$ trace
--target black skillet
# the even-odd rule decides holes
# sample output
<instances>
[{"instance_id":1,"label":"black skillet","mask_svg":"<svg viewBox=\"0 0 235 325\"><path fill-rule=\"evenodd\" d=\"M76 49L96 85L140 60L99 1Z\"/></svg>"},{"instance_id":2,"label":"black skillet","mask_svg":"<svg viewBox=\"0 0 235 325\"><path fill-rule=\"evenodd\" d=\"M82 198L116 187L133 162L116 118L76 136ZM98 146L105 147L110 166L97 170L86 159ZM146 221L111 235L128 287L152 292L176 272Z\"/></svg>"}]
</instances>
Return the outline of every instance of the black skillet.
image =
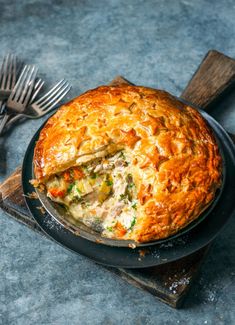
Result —
<instances>
[{"instance_id":1,"label":"black skillet","mask_svg":"<svg viewBox=\"0 0 235 325\"><path fill-rule=\"evenodd\" d=\"M223 156L224 166L223 188L218 194L213 204L200 219L200 223L195 223L189 227L177 237L171 238L165 243L157 242L147 245L147 253L144 258L140 259L140 248L132 249L124 247L113 247L101 244L97 244L94 240L100 239L97 233L92 234L93 238L84 239L84 233L87 234L87 229L79 229L80 234L76 233L75 227L72 231L61 219L55 218L54 212L49 205L49 212L43 215L38 208L42 204L37 200L32 200L26 197L26 202L31 212L35 219L45 232L61 244L77 252L93 259L97 262L113 266L130 268L147 267L161 264L178 259L184 256L188 255L204 246L211 241L226 222L234 210L234 206L232 198L234 190L235 178L234 168L235 166L235 151L231 140L227 134L219 124L205 112L201 112L212 128L217 138L221 152ZM22 170L23 188L25 194L32 192L34 188L29 184L29 180L33 178L32 169L32 164L34 145L38 137L40 131L39 129L29 144L25 157ZM114 242L111 240L111 246Z\"/></svg>"}]
</instances>

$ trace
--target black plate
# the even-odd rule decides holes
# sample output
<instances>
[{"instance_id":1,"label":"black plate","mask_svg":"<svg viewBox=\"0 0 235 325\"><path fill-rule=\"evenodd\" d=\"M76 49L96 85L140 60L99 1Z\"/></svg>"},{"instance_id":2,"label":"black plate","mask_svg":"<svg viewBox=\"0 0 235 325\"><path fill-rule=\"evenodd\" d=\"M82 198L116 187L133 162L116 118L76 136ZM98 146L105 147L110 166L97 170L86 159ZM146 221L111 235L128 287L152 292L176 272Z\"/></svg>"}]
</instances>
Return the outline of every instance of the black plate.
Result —
<instances>
[{"instance_id":1,"label":"black plate","mask_svg":"<svg viewBox=\"0 0 235 325\"><path fill-rule=\"evenodd\" d=\"M223 153L224 166L226 171L226 177L224 181L224 188L213 209L209 215L199 224L185 234L181 234L180 236L165 243L147 246L147 252L144 257L140 257L141 248L132 249L124 247L114 247L96 243L85 239L67 229L57 220L48 213L44 214L40 211L41 204L39 200L33 200L26 196L26 203L32 215L39 225L48 235L61 244L74 251L92 259L98 263L116 267L133 268L141 268L155 266L179 259L192 253L203 247L214 239L233 213L235 206L234 202L235 182L235 148L231 140L224 129L211 117L206 113L201 110L201 113L213 129ZM35 143L38 137L40 130L32 138L25 155L22 171L22 182L23 190L25 195L35 190L30 184L29 180L33 178L32 169L33 154Z\"/></svg>"}]
</instances>

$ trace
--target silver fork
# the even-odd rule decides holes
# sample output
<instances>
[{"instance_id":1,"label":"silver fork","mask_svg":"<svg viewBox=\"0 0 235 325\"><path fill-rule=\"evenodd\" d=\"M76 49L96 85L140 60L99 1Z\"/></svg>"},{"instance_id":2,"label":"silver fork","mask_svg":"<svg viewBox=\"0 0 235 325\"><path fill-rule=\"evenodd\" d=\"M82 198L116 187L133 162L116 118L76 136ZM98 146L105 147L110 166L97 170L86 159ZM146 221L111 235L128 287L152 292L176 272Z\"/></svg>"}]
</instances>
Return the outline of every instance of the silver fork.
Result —
<instances>
[{"instance_id":1,"label":"silver fork","mask_svg":"<svg viewBox=\"0 0 235 325\"><path fill-rule=\"evenodd\" d=\"M37 98L38 94L42 88L44 84L44 81L42 79L38 79L35 83L35 84L32 97L31 98L29 105ZM11 114L6 124L5 123L4 131L8 129L10 129L8 128L18 120L23 118L21 114ZM3 103L3 111L5 105Z\"/></svg>"},{"instance_id":2,"label":"silver fork","mask_svg":"<svg viewBox=\"0 0 235 325\"><path fill-rule=\"evenodd\" d=\"M54 109L55 107L69 91L70 91L71 87L69 83L63 79L60 81L45 94L37 100L34 102L31 101L30 105L26 108L24 112L18 114L10 120L7 124L7 126L15 122L19 119L23 117L29 118L32 119L36 119L42 117ZM36 97L35 95L34 98Z\"/></svg>"},{"instance_id":3,"label":"silver fork","mask_svg":"<svg viewBox=\"0 0 235 325\"><path fill-rule=\"evenodd\" d=\"M6 106L7 109L5 114L1 122L0 129L0 135L1 135L5 125L10 118L11 117L11 113L20 113L24 112L25 109L29 103L31 97L35 82L35 80L37 72L37 68L33 66L26 65L21 73L21 74L12 91L7 101Z\"/></svg>"},{"instance_id":4,"label":"silver fork","mask_svg":"<svg viewBox=\"0 0 235 325\"><path fill-rule=\"evenodd\" d=\"M17 75L16 66L16 56L13 54L7 54L3 59L3 60L0 71L0 114L4 113L3 112L3 101L7 99L11 93L15 85L16 81L16 73Z\"/></svg>"}]
</instances>

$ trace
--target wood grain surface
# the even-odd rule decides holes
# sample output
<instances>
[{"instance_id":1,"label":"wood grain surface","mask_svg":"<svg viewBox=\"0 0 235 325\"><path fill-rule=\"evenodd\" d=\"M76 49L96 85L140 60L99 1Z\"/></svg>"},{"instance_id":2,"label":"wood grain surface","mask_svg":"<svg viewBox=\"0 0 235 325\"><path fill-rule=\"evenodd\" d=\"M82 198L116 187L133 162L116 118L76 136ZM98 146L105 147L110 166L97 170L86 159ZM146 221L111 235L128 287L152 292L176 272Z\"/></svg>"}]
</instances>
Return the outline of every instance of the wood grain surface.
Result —
<instances>
[{"instance_id":1,"label":"wood grain surface","mask_svg":"<svg viewBox=\"0 0 235 325\"><path fill-rule=\"evenodd\" d=\"M197 274L201 264L209 249L209 245L191 255L180 260L159 266L146 269L131 270L127 269L118 269L107 267L103 267L122 278L129 283L153 294L159 299L173 307L178 308L182 305L183 300ZM183 99L208 110L212 103L228 89L231 89L234 83L235 69L235 60L231 59L216 51L209 51L196 72L187 86L181 96ZM18 221L24 224L43 235L45 235L30 215L25 204L21 184L21 170L19 167L15 172L0 185L0 207ZM110 84L118 85L130 82L118 75Z\"/></svg>"},{"instance_id":2,"label":"wood grain surface","mask_svg":"<svg viewBox=\"0 0 235 325\"><path fill-rule=\"evenodd\" d=\"M137 269L139 270L103 267L131 284L143 289L153 294L160 300L176 308L180 307L184 297L197 273L208 248L204 248L199 251L191 255L180 260L159 266L146 269ZM21 223L46 236L31 216L24 202L21 184L21 168L18 168L15 172L0 185L0 207L9 215Z\"/></svg>"},{"instance_id":3,"label":"wood grain surface","mask_svg":"<svg viewBox=\"0 0 235 325\"><path fill-rule=\"evenodd\" d=\"M207 54L202 62L185 89L181 95L181 98L185 99L191 103L204 109L204 110L208 110L217 99L227 91L231 90L235 85L235 60L231 58L226 56L219 52L214 50L210 50Z\"/></svg>"}]
</instances>

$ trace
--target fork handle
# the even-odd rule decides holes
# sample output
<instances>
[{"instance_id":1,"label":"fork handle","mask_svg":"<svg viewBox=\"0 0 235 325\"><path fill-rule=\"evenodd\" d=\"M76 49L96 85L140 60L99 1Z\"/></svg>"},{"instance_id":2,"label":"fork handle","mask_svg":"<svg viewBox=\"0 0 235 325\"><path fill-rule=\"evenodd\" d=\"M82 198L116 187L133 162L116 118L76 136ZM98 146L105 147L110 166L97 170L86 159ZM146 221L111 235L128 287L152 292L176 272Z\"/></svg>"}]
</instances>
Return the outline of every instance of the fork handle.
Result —
<instances>
[{"instance_id":1,"label":"fork handle","mask_svg":"<svg viewBox=\"0 0 235 325\"><path fill-rule=\"evenodd\" d=\"M4 130L4 128L7 123L11 117L11 114L7 113L5 113L3 118L0 124L0 134L1 136Z\"/></svg>"},{"instance_id":2,"label":"fork handle","mask_svg":"<svg viewBox=\"0 0 235 325\"><path fill-rule=\"evenodd\" d=\"M3 114L5 107L4 103L3 105L3 100L0 100L0 115Z\"/></svg>"}]
</instances>

